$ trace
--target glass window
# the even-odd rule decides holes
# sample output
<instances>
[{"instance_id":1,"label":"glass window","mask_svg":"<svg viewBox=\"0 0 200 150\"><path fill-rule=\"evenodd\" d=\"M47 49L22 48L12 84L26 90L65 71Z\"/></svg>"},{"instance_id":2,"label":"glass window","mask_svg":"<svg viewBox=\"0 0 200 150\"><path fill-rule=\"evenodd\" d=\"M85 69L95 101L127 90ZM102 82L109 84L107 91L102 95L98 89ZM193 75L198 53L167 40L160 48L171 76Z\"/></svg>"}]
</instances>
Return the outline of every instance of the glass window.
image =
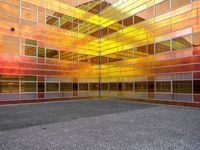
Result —
<instances>
[{"instance_id":1,"label":"glass window","mask_svg":"<svg viewBox=\"0 0 200 150\"><path fill-rule=\"evenodd\" d=\"M51 49L46 49L46 56L47 58L51 58L58 59L59 57L59 51Z\"/></svg>"},{"instance_id":2,"label":"glass window","mask_svg":"<svg viewBox=\"0 0 200 150\"><path fill-rule=\"evenodd\" d=\"M124 91L133 91L133 83L124 83Z\"/></svg>"},{"instance_id":3,"label":"glass window","mask_svg":"<svg viewBox=\"0 0 200 150\"><path fill-rule=\"evenodd\" d=\"M149 81L148 84L148 92L154 92L154 81Z\"/></svg>"},{"instance_id":4,"label":"glass window","mask_svg":"<svg viewBox=\"0 0 200 150\"><path fill-rule=\"evenodd\" d=\"M0 75L0 80L13 81L18 81L19 80L19 76L17 75Z\"/></svg>"},{"instance_id":5,"label":"glass window","mask_svg":"<svg viewBox=\"0 0 200 150\"><path fill-rule=\"evenodd\" d=\"M154 44L149 44L148 47L148 54L151 54L149 55L154 54Z\"/></svg>"},{"instance_id":6,"label":"glass window","mask_svg":"<svg viewBox=\"0 0 200 150\"><path fill-rule=\"evenodd\" d=\"M146 92L147 90L147 82L135 82L135 92Z\"/></svg>"},{"instance_id":7,"label":"glass window","mask_svg":"<svg viewBox=\"0 0 200 150\"><path fill-rule=\"evenodd\" d=\"M156 5L156 14L157 16L167 12L170 11L170 0L166 0Z\"/></svg>"},{"instance_id":8,"label":"glass window","mask_svg":"<svg viewBox=\"0 0 200 150\"><path fill-rule=\"evenodd\" d=\"M189 3L190 3L191 0L172 0L171 4L172 2L172 9L176 9L180 7Z\"/></svg>"},{"instance_id":9,"label":"glass window","mask_svg":"<svg viewBox=\"0 0 200 150\"><path fill-rule=\"evenodd\" d=\"M59 83L46 83L46 91L49 92L58 92L59 90Z\"/></svg>"},{"instance_id":10,"label":"glass window","mask_svg":"<svg viewBox=\"0 0 200 150\"><path fill-rule=\"evenodd\" d=\"M193 43L193 47L199 47L200 45L200 33L196 33L192 35Z\"/></svg>"},{"instance_id":11,"label":"glass window","mask_svg":"<svg viewBox=\"0 0 200 150\"><path fill-rule=\"evenodd\" d=\"M73 53L71 52L61 51L60 54L60 59L63 60L68 61L72 61L73 59Z\"/></svg>"},{"instance_id":12,"label":"glass window","mask_svg":"<svg viewBox=\"0 0 200 150\"><path fill-rule=\"evenodd\" d=\"M79 54L79 62L88 62L89 60L89 59L88 55L84 54Z\"/></svg>"},{"instance_id":13,"label":"glass window","mask_svg":"<svg viewBox=\"0 0 200 150\"><path fill-rule=\"evenodd\" d=\"M72 91L72 83L62 83L61 81L60 86L60 91L64 92L65 91Z\"/></svg>"},{"instance_id":14,"label":"glass window","mask_svg":"<svg viewBox=\"0 0 200 150\"><path fill-rule=\"evenodd\" d=\"M126 60L133 59L134 55L134 53L133 49L129 49L131 50L127 50L123 51L123 56L125 61Z\"/></svg>"},{"instance_id":15,"label":"glass window","mask_svg":"<svg viewBox=\"0 0 200 150\"><path fill-rule=\"evenodd\" d=\"M39 47L38 48L38 57L44 58L45 56L45 48Z\"/></svg>"},{"instance_id":16,"label":"glass window","mask_svg":"<svg viewBox=\"0 0 200 150\"><path fill-rule=\"evenodd\" d=\"M134 58L144 57L147 56L147 45L143 45L145 46L142 46L135 48L134 53Z\"/></svg>"},{"instance_id":17,"label":"glass window","mask_svg":"<svg viewBox=\"0 0 200 150\"><path fill-rule=\"evenodd\" d=\"M32 45L37 46L37 41L36 40L28 39L22 39L21 43L24 44L28 45Z\"/></svg>"},{"instance_id":18,"label":"glass window","mask_svg":"<svg viewBox=\"0 0 200 150\"><path fill-rule=\"evenodd\" d=\"M156 82L156 92L171 92L171 82L169 81L166 81L162 82Z\"/></svg>"},{"instance_id":19,"label":"glass window","mask_svg":"<svg viewBox=\"0 0 200 150\"><path fill-rule=\"evenodd\" d=\"M52 25L58 27L59 27L59 18L51 16L48 16L46 19L46 24Z\"/></svg>"},{"instance_id":20,"label":"glass window","mask_svg":"<svg viewBox=\"0 0 200 150\"><path fill-rule=\"evenodd\" d=\"M200 80L194 80L193 83L194 90L194 94L200 94Z\"/></svg>"},{"instance_id":21,"label":"glass window","mask_svg":"<svg viewBox=\"0 0 200 150\"><path fill-rule=\"evenodd\" d=\"M108 83L101 83L101 90L103 91L107 91L108 89Z\"/></svg>"},{"instance_id":22,"label":"glass window","mask_svg":"<svg viewBox=\"0 0 200 150\"><path fill-rule=\"evenodd\" d=\"M19 91L19 82L0 82L0 93L18 93Z\"/></svg>"},{"instance_id":23,"label":"glass window","mask_svg":"<svg viewBox=\"0 0 200 150\"><path fill-rule=\"evenodd\" d=\"M21 81L36 81L36 76L22 76L20 77Z\"/></svg>"},{"instance_id":24,"label":"glass window","mask_svg":"<svg viewBox=\"0 0 200 150\"><path fill-rule=\"evenodd\" d=\"M88 91L88 83L79 83L79 91Z\"/></svg>"},{"instance_id":25,"label":"glass window","mask_svg":"<svg viewBox=\"0 0 200 150\"><path fill-rule=\"evenodd\" d=\"M117 85L117 83L109 83L109 90L112 91L117 91L118 90Z\"/></svg>"},{"instance_id":26,"label":"glass window","mask_svg":"<svg viewBox=\"0 0 200 150\"><path fill-rule=\"evenodd\" d=\"M172 39L172 50L178 50L182 49L191 48L191 46L192 40L191 35L186 35L188 36L184 36Z\"/></svg>"},{"instance_id":27,"label":"glass window","mask_svg":"<svg viewBox=\"0 0 200 150\"><path fill-rule=\"evenodd\" d=\"M170 51L170 40L166 41L164 41L162 42L156 43L156 53L159 53L163 52Z\"/></svg>"},{"instance_id":28,"label":"glass window","mask_svg":"<svg viewBox=\"0 0 200 150\"><path fill-rule=\"evenodd\" d=\"M125 26L129 26L134 24L133 17L134 16L131 16L125 19L123 19L123 25Z\"/></svg>"},{"instance_id":29,"label":"glass window","mask_svg":"<svg viewBox=\"0 0 200 150\"><path fill-rule=\"evenodd\" d=\"M90 83L90 90L93 91L91 90L97 91L99 88L98 89L99 85L98 83Z\"/></svg>"},{"instance_id":30,"label":"glass window","mask_svg":"<svg viewBox=\"0 0 200 150\"><path fill-rule=\"evenodd\" d=\"M116 62L118 60L118 56L117 53L113 53L106 56L109 58L109 62Z\"/></svg>"},{"instance_id":31,"label":"glass window","mask_svg":"<svg viewBox=\"0 0 200 150\"><path fill-rule=\"evenodd\" d=\"M142 11L135 14L134 17L134 22L135 24L143 21L146 20L147 16L147 10L146 9Z\"/></svg>"},{"instance_id":32,"label":"glass window","mask_svg":"<svg viewBox=\"0 0 200 150\"><path fill-rule=\"evenodd\" d=\"M21 49L22 55L31 56L36 56L36 47L30 46L21 46Z\"/></svg>"},{"instance_id":33,"label":"glass window","mask_svg":"<svg viewBox=\"0 0 200 150\"><path fill-rule=\"evenodd\" d=\"M173 81L173 93L192 93L192 81Z\"/></svg>"},{"instance_id":34,"label":"glass window","mask_svg":"<svg viewBox=\"0 0 200 150\"><path fill-rule=\"evenodd\" d=\"M21 85L21 92L36 92L36 83L34 82L22 82Z\"/></svg>"},{"instance_id":35,"label":"glass window","mask_svg":"<svg viewBox=\"0 0 200 150\"><path fill-rule=\"evenodd\" d=\"M45 83L43 82L38 82L38 92L44 92L45 88Z\"/></svg>"}]
</instances>

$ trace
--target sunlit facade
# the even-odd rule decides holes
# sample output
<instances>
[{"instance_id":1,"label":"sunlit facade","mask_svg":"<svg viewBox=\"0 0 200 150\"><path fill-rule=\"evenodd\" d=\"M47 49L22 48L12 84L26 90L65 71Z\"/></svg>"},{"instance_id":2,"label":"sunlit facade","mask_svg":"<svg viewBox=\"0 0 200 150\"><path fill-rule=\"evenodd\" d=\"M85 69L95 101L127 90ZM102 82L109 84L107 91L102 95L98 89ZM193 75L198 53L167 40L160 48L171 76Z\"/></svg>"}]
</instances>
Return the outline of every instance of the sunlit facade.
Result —
<instances>
[{"instance_id":1,"label":"sunlit facade","mask_svg":"<svg viewBox=\"0 0 200 150\"><path fill-rule=\"evenodd\" d=\"M163 101L170 101L200 103L200 0L0 0L0 101L51 99L60 98L102 96L120 97L138 99L143 99Z\"/></svg>"}]
</instances>

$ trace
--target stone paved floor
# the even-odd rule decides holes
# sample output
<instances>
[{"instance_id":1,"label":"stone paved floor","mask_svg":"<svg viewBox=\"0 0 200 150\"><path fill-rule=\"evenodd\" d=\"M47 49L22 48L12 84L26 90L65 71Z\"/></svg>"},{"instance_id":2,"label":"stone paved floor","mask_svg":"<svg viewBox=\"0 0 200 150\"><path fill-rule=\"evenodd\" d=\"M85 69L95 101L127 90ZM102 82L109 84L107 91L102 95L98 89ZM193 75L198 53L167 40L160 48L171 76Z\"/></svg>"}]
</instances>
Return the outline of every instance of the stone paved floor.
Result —
<instances>
[{"instance_id":1,"label":"stone paved floor","mask_svg":"<svg viewBox=\"0 0 200 150\"><path fill-rule=\"evenodd\" d=\"M4 106L0 106L0 150L65 150L200 150L200 109L179 107L146 104L142 104L130 102L111 100L85 100L83 101L78 101L36 104L20 105Z\"/></svg>"}]
</instances>

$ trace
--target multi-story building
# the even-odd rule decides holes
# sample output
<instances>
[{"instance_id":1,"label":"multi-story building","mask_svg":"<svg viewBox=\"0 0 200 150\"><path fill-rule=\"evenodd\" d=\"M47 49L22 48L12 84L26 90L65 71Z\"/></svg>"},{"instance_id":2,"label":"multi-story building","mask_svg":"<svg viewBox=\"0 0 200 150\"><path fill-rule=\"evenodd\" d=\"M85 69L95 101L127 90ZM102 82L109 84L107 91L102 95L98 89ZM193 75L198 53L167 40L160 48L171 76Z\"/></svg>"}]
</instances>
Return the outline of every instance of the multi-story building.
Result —
<instances>
[{"instance_id":1,"label":"multi-story building","mask_svg":"<svg viewBox=\"0 0 200 150\"><path fill-rule=\"evenodd\" d=\"M121 97L141 100L144 99L151 101L165 101L199 103L200 101L200 0L0 0L0 101L6 101L51 99L78 97L101 96Z\"/></svg>"}]
</instances>

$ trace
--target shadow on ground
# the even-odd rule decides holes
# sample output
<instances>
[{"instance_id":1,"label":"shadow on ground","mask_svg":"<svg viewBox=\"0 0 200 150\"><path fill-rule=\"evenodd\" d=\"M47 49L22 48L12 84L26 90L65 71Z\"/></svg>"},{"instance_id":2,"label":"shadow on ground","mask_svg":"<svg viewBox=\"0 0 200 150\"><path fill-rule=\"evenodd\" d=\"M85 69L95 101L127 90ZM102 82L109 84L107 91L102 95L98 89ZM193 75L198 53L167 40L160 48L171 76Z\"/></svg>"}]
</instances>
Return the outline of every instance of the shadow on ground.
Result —
<instances>
[{"instance_id":1,"label":"shadow on ground","mask_svg":"<svg viewBox=\"0 0 200 150\"><path fill-rule=\"evenodd\" d=\"M96 101L87 100L85 101L72 101L68 102L48 103L44 103L29 105L23 105L1 106L0 109L0 131L15 129L24 128L33 126L49 124L50 123L54 123L71 120L87 117L91 117L109 114L114 113L120 113L126 111L132 111L140 109L143 109L151 107L157 107L154 105L149 105L136 103L124 102L108 100L94 100Z\"/></svg>"}]
</instances>

